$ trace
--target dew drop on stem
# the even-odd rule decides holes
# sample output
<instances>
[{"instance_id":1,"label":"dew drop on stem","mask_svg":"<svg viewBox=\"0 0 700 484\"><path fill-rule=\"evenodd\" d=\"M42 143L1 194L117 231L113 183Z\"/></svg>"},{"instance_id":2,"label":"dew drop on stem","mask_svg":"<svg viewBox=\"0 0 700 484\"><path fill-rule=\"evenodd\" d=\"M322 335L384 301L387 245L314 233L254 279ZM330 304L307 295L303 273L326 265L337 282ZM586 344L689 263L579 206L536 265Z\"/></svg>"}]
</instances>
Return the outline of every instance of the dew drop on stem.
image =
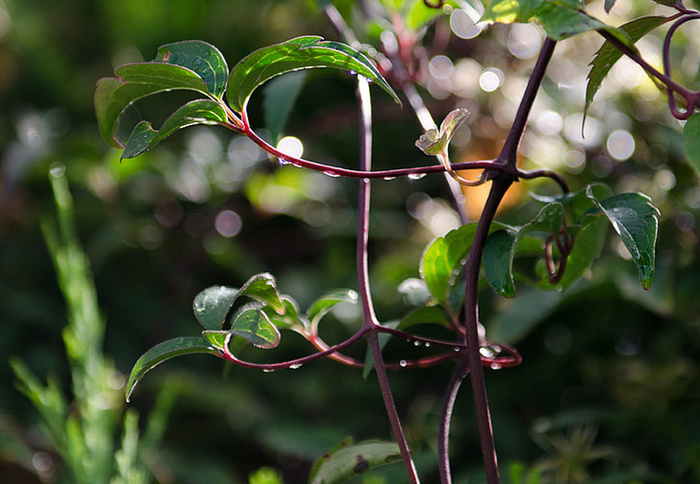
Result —
<instances>
[{"instance_id":1,"label":"dew drop on stem","mask_svg":"<svg viewBox=\"0 0 700 484\"><path fill-rule=\"evenodd\" d=\"M272 369L266 368L268 369L263 369L263 373L272 373L276 370Z\"/></svg>"},{"instance_id":2,"label":"dew drop on stem","mask_svg":"<svg viewBox=\"0 0 700 484\"><path fill-rule=\"evenodd\" d=\"M342 176L334 172L330 171L324 171L323 174L328 176L331 177L337 178Z\"/></svg>"},{"instance_id":3,"label":"dew drop on stem","mask_svg":"<svg viewBox=\"0 0 700 484\"><path fill-rule=\"evenodd\" d=\"M407 365L407 361L405 360L400 360L399 365L403 368L405 368Z\"/></svg>"},{"instance_id":4,"label":"dew drop on stem","mask_svg":"<svg viewBox=\"0 0 700 484\"><path fill-rule=\"evenodd\" d=\"M302 367L302 364L298 363L297 363L289 366L289 369L294 370L298 369Z\"/></svg>"},{"instance_id":5,"label":"dew drop on stem","mask_svg":"<svg viewBox=\"0 0 700 484\"><path fill-rule=\"evenodd\" d=\"M408 179L413 180L419 180L425 177L427 175L424 173L411 173L407 175Z\"/></svg>"}]
</instances>

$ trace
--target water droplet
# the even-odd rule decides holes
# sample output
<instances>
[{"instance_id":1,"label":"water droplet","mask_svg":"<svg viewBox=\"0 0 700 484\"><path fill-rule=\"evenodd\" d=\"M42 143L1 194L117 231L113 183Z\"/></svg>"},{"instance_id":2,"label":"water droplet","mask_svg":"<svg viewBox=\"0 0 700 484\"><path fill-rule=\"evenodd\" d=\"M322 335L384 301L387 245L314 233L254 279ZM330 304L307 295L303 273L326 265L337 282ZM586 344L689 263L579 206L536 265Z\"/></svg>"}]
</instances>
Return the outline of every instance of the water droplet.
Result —
<instances>
[{"instance_id":1,"label":"water droplet","mask_svg":"<svg viewBox=\"0 0 700 484\"><path fill-rule=\"evenodd\" d=\"M357 75L356 71L352 70L350 71L350 75L354 76Z\"/></svg>"},{"instance_id":2,"label":"water droplet","mask_svg":"<svg viewBox=\"0 0 700 484\"><path fill-rule=\"evenodd\" d=\"M342 176L334 172L328 171L324 171L323 174L327 175L327 176L336 178Z\"/></svg>"},{"instance_id":3,"label":"water droplet","mask_svg":"<svg viewBox=\"0 0 700 484\"><path fill-rule=\"evenodd\" d=\"M481 347L479 350L480 354L484 357L488 358L492 358L496 356L496 353L492 348L488 347Z\"/></svg>"},{"instance_id":4,"label":"water droplet","mask_svg":"<svg viewBox=\"0 0 700 484\"><path fill-rule=\"evenodd\" d=\"M431 343L429 342L425 342L425 347L427 348L431 346Z\"/></svg>"},{"instance_id":5,"label":"water droplet","mask_svg":"<svg viewBox=\"0 0 700 484\"><path fill-rule=\"evenodd\" d=\"M460 352L461 350L461 348L459 347L454 347L453 350L455 352Z\"/></svg>"},{"instance_id":6,"label":"water droplet","mask_svg":"<svg viewBox=\"0 0 700 484\"><path fill-rule=\"evenodd\" d=\"M417 340L413 342L414 346L418 347L421 346L421 342Z\"/></svg>"},{"instance_id":7,"label":"water droplet","mask_svg":"<svg viewBox=\"0 0 700 484\"><path fill-rule=\"evenodd\" d=\"M561 286L557 286L556 289L557 292L561 292L563 291L563 287L560 285Z\"/></svg>"},{"instance_id":8,"label":"water droplet","mask_svg":"<svg viewBox=\"0 0 700 484\"><path fill-rule=\"evenodd\" d=\"M389 181L397 179L395 178L397 177L393 177L387 176L388 177L383 177L383 180Z\"/></svg>"},{"instance_id":9,"label":"water droplet","mask_svg":"<svg viewBox=\"0 0 700 484\"><path fill-rule=\"evenodd\" d=\"M272 369L263 369L263 373L272 373L276 370Z\"/></svg>"},{"instance_id":10,"label":"water droplet","mask_svg":"<svg viewBox=\"0 0 700 484\"><path fill-rule=\"evenodd\" d=\"M279 158L279 163L282 165L286 165L291 163L290 160L282 158Z\"/></svg>"},{"instance_id":11,"label":"water droplet","mask_svg":"<svg viewBox=\"0 0 700 484\"><path fill-rule=\"evenodd\" d=\"M427 175L424 173L412 173L407 175L407 177L411 180L419 180L425 177Z\"/></svg>"},{"instance_id":12,"label":"water droplet","mask_svg":"<svg viewBox=\"0 0 700 484\"><path fill-rule=\"evenodd\" d=\"M400 360L399 364L402 368L407 366L407 361L405 360Z\"/></svg>"},{"instance_id":13,"label":"water droplet","mask_svg":"<svg viewBox=\"0 0 700 484\"><path fill-rule=\"evenodd\" d=\"M492 363L490 367L490 368L494 370L498 370L502 368L502 365L501 365L497 363Z\"/></svg>"},{"instance_id":14,"label":"water droplet","mask_svg":"<svg viewBox=\"0 0 700 484\"><path fill-rule=\"evenodd\" d=\"M298 364L293 364L289 366L289 369L294 370L298 369L302 367L302 364L296 363Z\"/></svg>"}]
</instances>

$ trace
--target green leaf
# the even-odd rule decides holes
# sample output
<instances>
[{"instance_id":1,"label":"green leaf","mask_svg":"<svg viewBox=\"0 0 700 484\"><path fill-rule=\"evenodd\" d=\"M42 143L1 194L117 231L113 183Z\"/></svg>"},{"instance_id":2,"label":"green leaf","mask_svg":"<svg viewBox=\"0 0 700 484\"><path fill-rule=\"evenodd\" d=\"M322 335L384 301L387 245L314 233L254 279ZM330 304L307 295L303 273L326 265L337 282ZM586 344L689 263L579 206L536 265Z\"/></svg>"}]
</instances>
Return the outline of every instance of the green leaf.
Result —
<instances>
[{"instance_id":1,"label":"green leaf","mask_svg":"<svg viewBox=\"0 0 700 484\"><path fill-rule=\"evenodd\" d=\"M419 270L421 276L425 281L431 292L438 302L444 305L448 302L450 290L456 283L456 279L466 261L465 259L472 245L477 224L471 223L451 231L443 237L439 237L428 246L422 257Z\"/></svg>"},{"instance_id":2,"label":"green leaf","mask_svg":"<svg viewBox=\"0 0 700 484\"><path fill-rule=\"evenodd\" d=\"M138 63L120 66L115 71L116 78L103 78L98 80L94 103L100 132L105 140L114 147L123 147L123 143L115 137L119 117L126 108L137 100L150 95L171 90L192 90L209 96L208 87L195 72L180 66L161 63Z\"/></svg>"},{"instance_id":3,"label":"green leaf","mask_svg":"<svg viewBox=\"0 0 700 484\"><path fill-rule=\"evenodd\" d=\"M351 303L357 303L358 299L358 295L356 291L349 289L338 289L329 292L316 300L309 306L306 312L306 317L311 321L312 325L316 325L335 305L342 302Z\"/></svg>"},{"instance_id":4,"label":"green leaf","mask_svg":"<svg viewBox=\"0 0 700 484\"><path fill-rule=\"evenodd\" d=\"M588 273L594 262L601 254L607 230L607 223L600 213L585 215L579 226L570 228L570 232L575 241L572 251L569 255L563 277L556 285L552 285L549 280L549 276L542 269L542 278L539 285L545 288L555 288L559 290L565 290L578 281Z\"/></svg>"},{"instance_id":5,"label":"green leaf","mask_svg":"<svg viewBox=\"0 0 700 484\"><path fill-rule=\"evenodd\" d=\"M234 316L229 333L242 337L255 346L264 349L270 349L276 347L279 343L281 337L278 329L269 320L267 316L262 310L254 308L243 308Z\"/></svg>"},{"instance_id":6,"label":"green leaf","mask_svg":"<svg viewBox=\"0 0 700 484\"><path fill-rule=\"evenodd\" d=\"M456 131L463 123L469 115L469 111L463 108L459 108L452 111L448 114L441 124L439 132L432 128L422 135L414 144L426 154L431 155L437 155L445 153L448 147L450 141Z\"/></svg>"},{"instance_id":7,"label":"green leaf","mask_svg":"<svg viewBox=\"0 0 700 484\"><path fill-rule=\"evenodd\" d=\"M429 24L441 16L445 16L447 11L443 8L432 8L427 6L423 0L413 0L407 10L404 16L406 25L413 30L419 29ZM458 2L449 0L443 3L451 6L454 8L460 8ZM436 0L430 3L438 3Z\"/></svg>"},{"instance_id":8,"label":"green leaf","mask_svg":"<svg viewBox=\"0 0 700 484\"><path fill-rule=\"evenodd\" d=\"M515 297L516 291L513 276L513 261L516 255L518 247L523 239L533 232L542 232L554 235L558 234L564 220L564 206L560 203L550 203L544 207L532 221L520 228L510 228L494 232L489 237L485 246L483 260L485 275L492 288L501 296L510 298Z\"/></svg>"},{"instance_id":9,"label":"green leaf","mask_svg":"<svg viewBox=\"0 0 700 484\"><path fill-rule=\"evenodd\" d=\"M193 311L200 324L207 330L220 330L223 326L226 320L227 315L234 303L239 293L240 289L222 286L212 286L199 293L195 298L193 304Z\"/></svg>"},{"instance_id":10,"label":"green leaf","mask_svg":"<svg viewBox=\"0 0 700 484\"><path fill-rule=\"evenodd\" d=\"M700 175L700 113L695 113L686 121L683 130L687 140L685 147L687 156L691 165L697 174Z\"/></svg>"},{"instance_id":11,"label":"green leaf","mask_svg":"<svg viewBox=\"0 0 700 484\"><path fill-rule=\"evenodd\" d=\"M198 336L196 337L180 337L163 342L150 349L139 358L132 369L126 387L126 398L127 403L136 385L143 377L146 373L161 363L167 360L181 355L201 353L220 356L220 352L205 339Z\"/></svg>"},{"instance_id":12,"label":"green leaf","mask_svg":"<svg viewBox=\"0 0 700 484\"><path fill-rule=\"evenodd\" d=\"M293 106L297 99L305 82L308 73L305 71L297 71L284 76L275 78L268 83L264 89L264 94L263 107L266 127L270 131L270 135L273 143L277 143L286 125Z\"/></svg>"},{"instance_id":13,"label":"green leaf","mask_svg":"<svg viewBox=\"0 0 700 484\"><path fill-rule=\"evenodd\" d=\"M209 43L197 40L172 43L164 45L159 48L155 62L160 62L182 66L195 72L205 83L210 93L218 99L222 99L228 78L228 66L223 56L219 50Z\"/></svg>"},{"instance_id":14,"label":"green leaf","mask_svg":"<svg viewBox=\"0 0 700 484\"><path fill-rule=\"evenodd\" d=\"M354 476L372 468L400 460L400 451L397 444L392 442L366 441L352 446L352 441L348 439L339 446L322 456L315 464L311 472L310 479L311 484L335 484L344 482Z\"/></svg>"},{"instance_id":15,"label":"green leaf","mask_svg":"<svg viewBox=\"0 0 700 484\"><path fill-rule=\"evenodd\" d=\"M525 23L534 21L541 25L549 37L555 40L560 40L581 33L593 30L603 29L615 32L615 29L592 17L584 11L585 5L581 0L494 0L486 9L480 21L492 23L496 22L507 23L520 22Z\"/></svg>"},{"instance_id":16,"label":"green leaf","mask_svg":"<svg viewBox=\"0 0 700 484\"><path fill-rule=\"evenodd\" d=\"M408 313L400 322L396 329L404 330L410 327L421 324L437 324L450 327L451 323L443 307L441 306L424 306Z\"/></svg>"},{"instance_id":17,"label":"green leaf","mask_svg":"<svg viewBox=\"0 0 700 484\"><path fill-rule=\"evenodd\" d=\"M250 278L240 289L223 286L212 286L199 293L195 298L193 304L193 311L197 319L206 330L221 330L226 322L226 318L238 297L246 296L270 307L280 315L285 314L285 306L280 297L274 277L268 273L261 273Z\"/></svg>"},{"instance_id":18,"label":"green leaf","mask_svg":"<svg viewBox=\"0 0 700 484\"><path fill-rule=\"evenodd\" d=\"M660 213L647 196L639 193L627 193L611 197L600 202L591 195L591 197L600 208L620 237L625 246L630 253L638 269L640 282L644 290L648 289L651 285L655 268L655 250L658 231L658 217Z\"/></svg>"},{"instance_id":19,"label":"green leaf","mask_svg":"<svg viewBox=\"0 0 700 484\"><path fill-rule=\"evenodd\" d=\"M304 36L257 50L240 61L231 71L226 92L228 103L235 111L243 112L250 97L256 88L272 78L285 73L305 69L322 67L342 70L361 75L376 83L400 103L396 94L369 59L361 53L342 43L324 40L318 36Z\"/></svg>"},{"instance_id":20,"label":"green leaf","mask_svg":"<svg viewBox=\"0 0 700 484\"><path fill-rule=\"evenodd\" d=\"M160 130L153 130L150 122L142 121L135 127L126 144L122 157L124 159L134 158L156 145L179 129L198 124L211 125L221 124L225 125L227 121L226 113L220 104L211 100L195 100L181 107L163 123Z\"/></svg>"},{"instance_id":21,"label":"green leaf","mask_svg":"<svg viewBox=\"0 0 700 484\"><path fill-rule=\"evenodd\" d=\"M304 318L299 318L299 307L295 300L288 296L284 295L280 297L285 308L284 314L280 315L269 306L262 307L262 311L264 311L270 322L275 325L278 329L288 329L296 331L305 336L308 332L308 321Z\"/></svg>"},{"instance_id":22,"label":"green leaf","mask_svg":"<svg viewBox=\"0 0 700 484\"><path fill-rule=\"evenodd\" d=\"M247 296L273 308L277 313L281 315L285 313L285 306L282 301L276 286L276 280L270 273L261 273L250 278L241 288L238 296Z\"/></svg>"},{"instance_id":23,"label":"green leaf","mask_svg":"<svg viewBox=\"0 0 700 484\"><path fill-rule=\"evenodd\" d=\"M616 0L605 0L604 8L605 8L606 13L609 13L610 11L613 7L616 2Z\"/></svg>"},{"instance_id":24,"label":"green leaf","mask_svg":"<svg viewBox=\"0 0 700 484\"><path fill-rule=\"evenodd\" d=\"M603 81L617 61L622 57L623 53L609 42L607 40L596 53L594 58L590 64L591 69L587 77L586 98L584 112L584 116L588 111L588 109ZM649 16L635 19L619 27L619 29L628 35L632 43L636 43L639 39L651 31L669 20L669 18L661 16Z\"/></svg>"}]
</instances>

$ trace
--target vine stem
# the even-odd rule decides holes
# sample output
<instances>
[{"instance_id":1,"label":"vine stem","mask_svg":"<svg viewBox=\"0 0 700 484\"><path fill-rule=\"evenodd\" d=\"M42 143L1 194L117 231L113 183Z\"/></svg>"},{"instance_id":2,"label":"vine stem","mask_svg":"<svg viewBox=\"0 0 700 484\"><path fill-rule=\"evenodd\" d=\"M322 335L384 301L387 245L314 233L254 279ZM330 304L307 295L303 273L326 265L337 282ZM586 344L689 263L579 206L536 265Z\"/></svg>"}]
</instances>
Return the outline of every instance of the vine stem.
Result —
<instances>
[{"instance_id":1,"label":"vine stem","mask_svg":"<svg viewBox=\"0 0 700 484\"><path fill-rule=\"evenodd\" d=\"M486 240L497 209L503 197L513 182L517 181L517 150L525 128L530 111L545 74L546 68L553 53L556 42L548 37L544 42L537 61L529 80L515 118L498 159L514 171L502 171L494 175L490 192L480 218L465 268L466 289L465 294L465 326L467 349L467 358L480 438L483 460L488 484L498 484L500 480L491 419L485 383L484 372L481 363L478 308L478 288L479 272Z\"/></svg>"},{"instance_id":2,"label":"vine stem","mask_svg":"<svg viewBox=\"0 0 700 484\"><path fill-rule=\"evenodd\" d=\"M363 329L369 329L367 336L382 395L393 432L405 467L411 484L416 484L420 482L415 465L411 457L410 452L394 401L382 355L377 329L379 325L374 310L370 292L368 268L368 241L370 213L370 179L364 178L359 180L359 191L357 241L357 269L359 294L363 312ZM360 170L367 170L371 168L372 135L371 130L371 101L368 80L358 75L358 95L360 107Z\"/></svg>"}]
</instances>

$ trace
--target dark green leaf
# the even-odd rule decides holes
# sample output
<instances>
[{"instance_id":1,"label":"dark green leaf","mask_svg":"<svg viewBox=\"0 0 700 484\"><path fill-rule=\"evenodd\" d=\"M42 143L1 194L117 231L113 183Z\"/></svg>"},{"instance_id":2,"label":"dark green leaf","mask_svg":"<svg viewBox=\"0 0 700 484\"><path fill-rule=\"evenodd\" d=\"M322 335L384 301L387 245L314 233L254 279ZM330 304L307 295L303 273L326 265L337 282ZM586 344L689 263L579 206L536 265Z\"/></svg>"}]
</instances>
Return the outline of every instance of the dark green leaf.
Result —
<instances>
[{"instance_id":1,"label":"dark green leaf","mask_svg":"<svg viewBox=\"0 0 700 484\"><path fill-rule=\"evenodd\" d=\"M205 83L210 93L217 98L221 99L225 90L229 73L225 59L219 50L211 44L202 41L194 40L173 43L161 46L158 51L155 61L182 66L195 72Z\"/></svg>"},{"instance_id":2,"label":"dark green leaf","mask_svg":"<svg viewBox=\"0 0 700 484\"><path fill-rule=\"evenodd\" d=\"M513 276L513 261L516 255L518 247L523 239L533 232L541 232L554 235L558 234L564 220L564 206L560 203L552 203L545 206L531 222L519 228L510 228L492 233L487 240L484 252L483 260L485 275L490 285L499 295L510 298L515 297L516 293Z\"/></svg>"},{"instance_id":3,"label":"dark green leaf","mask_svg":"<svg viewBox=\"0 0 700 484\"><path fill-rule=\"evenodd\" d=\"M306 312L306 316L313 325L317 324L323 317L326 314L337 304L343 302L355 304L358 300L358 295L356 291L349 289L339 289L330 292L319 298L310 305Z\"/></svg>"},{"instance_id":4,"label":"dark green leaf","mask_svg":"<svg viewBox=\"0 0 700 484\"><path fill-rule=\"evenodd\" d=\"M367 441L352 446L350 441L346 441L320 458L315 464L311 472L310 479L311 484L338 484L344 482L354 476L362 473L371 468L400 460L400 452L397 444L392 442Z\"/></svg>"},{"instance_id":5,"label":"dark green leaf","mask_svg":"<svg viewBox=\"0 0 700 484\"><path fill-rule=\"evenodd\" d=\"M604 5L606 13L609 13L610 11L613 7L616 1L617 0L605 0L605 5Z\"/></svg>"},{"instance_id":6,"label":"dark green leaf","mask_svg":"<svg viewBox=\"0 0 700 484\"><path fill-rule=\"evenodd\" d=\"M658 217L660 213L647 196L637 193L627 193L611 197L600 202L591 195L592 199L600 208L610 222L631 255L637 267L641 284L644 289L648 289L651 285L655 268L655 250L658 231Z\"/></svg>"},{"instance_id":7,"label":"dark green leaf","mask_svg":"<svg viewBox=\"0 0 700 484\"><path fill-rule=\"evenodd\" d=\"M587 113L589 107L596 93L600 87L604 79L608 74L614 65L622 56L622 52L611 44L610 42L606 41L597 52L591 64L591 69L587 77L586 99L584 113ZM669 18L658 16L650 16L636 19L620 26L619 29L627 34L632 42L635 43L646 34L669 20Z\"/></svg>"},{"instance_id":8,"label":"dark green leaf","mask_svg":"<svg viewBox=\"0 0 700 484\"><path fill-rule=\"evenodd\" d=\"M544 322L546 318L555 308L564 297L561 293L554 291L530 290L523 290L518 297L508 301L487 325L487 332L490 340L511 344L516 344L539 324Z\"/></svg>"},{"instance_id":9,"label":"dark green leaf","mask_svg":"<svg viewBox=\"0 0 700 484\"><path fill-rule=\"evenodd\" d=\"M404 330L415 325L424 324L437 324L450 327L451 323L443 307L441 306L426 306L417 309L409 313L402 319L397 328L397 329Z\"/></svg>"},{"instance_id":10,"label":"dark green leaf","mask_svg":"<svg viewBox=\"0 0 700 484\"><path fill-rule=\"evenodd\" d=\"M208 330L220 330L226 321L226 317L237 297L240 289L222 286L213 286L199 293L195 298L193 304L193 310L196 318L203 327Z\"/></svg>"},{"instance_id":11,"label":"dark green leaf","mask_svg":"<svg viewBox=\"0 0 700 484\"><path fill-rule=\"evenodd\" d=\"M286 125L293 106L297 98L301 91L307 76L307 71L297 71L284 76L278 77L271 80L264 88L264 94L263 107L266 127L270 132L271 138L274 144L278 141Z\"/></svg>"},{"instance_id":12,"label":"dark green leaf","mask_svg":"<svg viewBox=\"0 0 700 484\"><path fill-rule=\"evenodd\" d=\"M208 96L209 91L205 83L196 73L189 69L175 65L151 62L124 65L119 67L115 70L116 78L103 78L98 81L94 99L96 114L101 134L108 143L115 147L123 147L123 143L115 137L120 114L131 104L139 99L154 94L171 90L192 90Z\"/></svg>"},{"instance_id":13,"label":"dark green leaf","mask_svg":"<svg viewBox=\"0 0 700 484\"><path fill-rule=\"evenodd\" d=\"M166 120L159 130L153 130L150 122L144 121L140 122L134 129L126 144L122 157L126 159L133 158L148 150L179 129L198 124L210 125L221 124L226 124L227 118L224 109L217 102L210 100L197 100L188 103L181 107Z\"/></svg>"},{"instance_id":14,"label":"dark green leaf","mask_svg":"<svg viewBox=\"0 0 700 484\"><path fill-rule=\"evenodd\" d=\"M166 341L159 344L149 350L139 358L133 367L126 386L126 399L128 401L136 385L143 377L146 373L161 363L167 360L181 355L201 353L220 356L220 352L205 339L198 336L196 337L181 337Z\"/></svg>"},{"instance_id":15,"label":"dark green leaf","mask_svg":"<svg viewBox=\"0 0 700 484\"><path fill-rule=\"evenodd\" d=\"M691 165L694 169L696 173L700 175L700 113L696 113L687 120L683 130L687 140L685 145L686 153Z\"/></svg>"},{"instance_id":16,"label":"dark green leaf","mask_svg":"<svg viewBox=\"0 0 700 484\"><path fill-rule=\"evenodd\" d=\"M275 347L279 344L280 338L279 330L270 322L266 314L261 309L244 308L234 316L231 326L230 333L242 337L255 346L266 349L270 349Z\"/></svg>"},{"instance_id":17,"label":"dark green leaf","mask_svg":"<svg viewBox=\"0 0 700 484\"><path fill-rule=\"evenodd\" d=\"M442 304L446 304L450 288L454 284L472 244L476 230L476 223L471 223L451 231L443 237L438 238L428 246L422 257L420 265L420 273L434 297Z\"/></svg>"},{"instance_id":18,"label":"dark green leaf","mask_svg":"<svg viewBox=\"0 0 700 484\"><path fill-rule=\"evenodd\" d=\"M302 334L308 334L308 321L304 318L299 318L299 311L298 304L291 298L287 296L281 296L281 299L285 307L285 311L283 315L280 315L269 306L262 307L262 311L264 311L270 322L275 325L278 329L288 329L296 331Z\"/></svg>"},{"instance_id":19,"label":"dark green leaf","mask_svg":"<svg viewBox=\"0 0 700 484\"><path fill-rule=\"evenodd\" d=\"M324 40L317 36L304 36L257 50L243 59L232 69L227 86L227 99L229 104L235 111L243 112L250 97L256 88L272 78L285 73L305 69L322 67L342 70L361 75L376 83L400 103L396 94L372 63L361 53L342 43Z\"/></svg>"}]
</instances>

